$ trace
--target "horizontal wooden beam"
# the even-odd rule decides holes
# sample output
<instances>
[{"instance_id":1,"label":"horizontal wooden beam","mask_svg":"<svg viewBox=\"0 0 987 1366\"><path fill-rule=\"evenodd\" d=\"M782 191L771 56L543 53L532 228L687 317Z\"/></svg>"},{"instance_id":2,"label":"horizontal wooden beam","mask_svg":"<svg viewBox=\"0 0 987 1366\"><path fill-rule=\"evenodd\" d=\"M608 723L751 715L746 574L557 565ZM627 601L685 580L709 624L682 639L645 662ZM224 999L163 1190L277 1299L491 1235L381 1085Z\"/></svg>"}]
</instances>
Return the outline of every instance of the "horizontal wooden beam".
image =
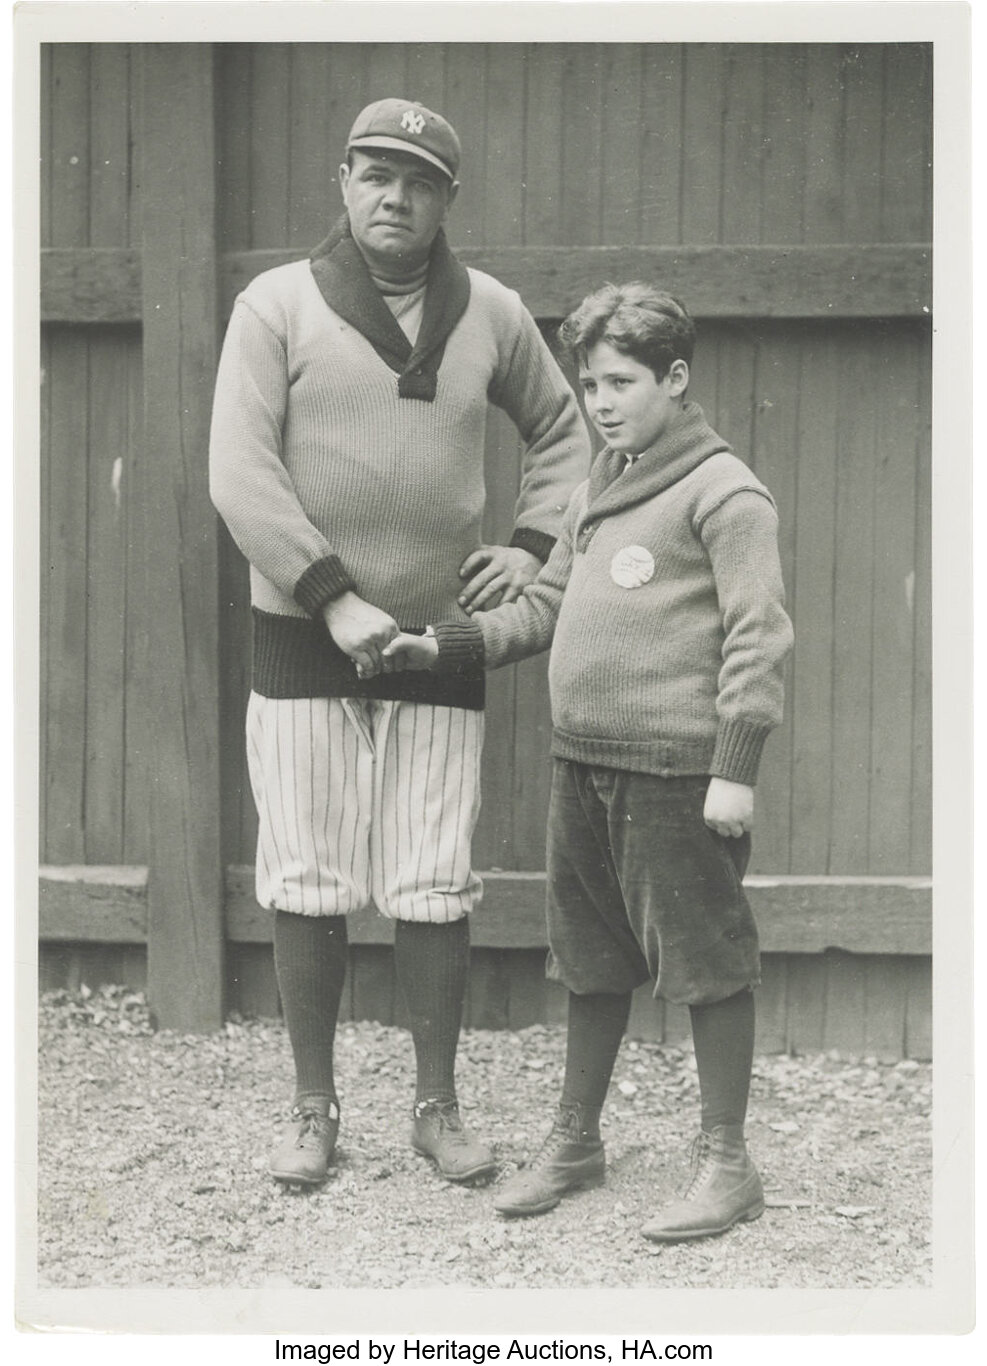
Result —
<instances>
[{"instance_id":1,"label":"horizontal wooden beam","mask_svg":"<svg viewBox=\"0 0 987 1366\"><path fill-rule=\"evenodd\" d=\"M931 954L931 878L752 876L744 882L758 922L763 951L816 954L832 947L858 953L909 955ZM478 948L545 948L544 919L545 879L542 873L488 873L483 873L484 899L471 924L471 943ZM237 942L267 942L271 937L271 916L254 901L253 868L238 866L227 869L226 925L228 938ZM384 944L391 942L393 932L390 922L372 912L349 917L349 938L353 943Z\"/></svg>"},{"instance_id":2,"label":"horizontal wooden beam","mask_svg":"<svg viewBox=\"0 0 987 1366\"><path fill-rule=\"evenodd\" d=\"M456 253L463 263L488 272L519 293L534 316L545 319L562 318L589 292L607 281L648 280L658 282L682 298L696 318L881 318L929 316L932 303L930 244L853 244L816 246L789 245L571 247L567 246L461 248ZM255 250L225 254L221 259L221 313L228 314L237 293L259 272L300 258L304 253L285 250Z\"/></svg>"},{"instance_id":3,"label":"horizontal wooden beam","mask_svg":"<svg viewBox=\"0 0 987 1366\"><path fill-rule=\"evenodd\" d=\"M148 868L139 866L44 866L39 871L39 927L41 940L61 942L140 943L147 939L147 898Z\"/></svg>"},{"instance_id":4,"label":"horizontal wooden beam","mask_svg":"<svg viewBox=\"0 0 987 1366\"><path fill-rule=\"evenodd\" d=\"M871 954L930 955L931 947L932 884L929 878L772 876L748 877L745 885L759 925L762 950L773 953L817 954L832 949ZM146 938L147 869L136 867L42 868L40 882L40 935L43 940L139 943ZM545 879L542 873L488 873L483 873L484 901L473 920L471 939L476 948L540 949L545 947L544 914ZM272 916L255 902L253 868L241 864L226 869L226 935L237 943L269 943L272 930ZM349 917L349 940L356 944L389 944L393 937L392 924L374 912Z\"/></svg>"},{"instance_id":5,"label":"horizontal wooden beam","mask_svg":"<svg viewBox=\"0 0 987 1366\"><path fill-rule=\"evenodd\" d=\"M680 295L698 318L894 318L931 316L932 253L930 244L752 245L653 247L469 247L456 252L464 263L486 271L518 291L536 318L561 318L588 292L606 280L650 279ZM141 321L141 254L131 249L78 248L41 251L41 321L78 323ZM301 251L278 248L227 253L219 258L220 313L227 317L237 294L260 272L305 256Z\"/></svg>"},{"instance_id":6,"label":"horizontal wooden beam","mask_svg":"<svg viewBox=\"0 0 987 1366\"><path fill-rule=\"evenodd\" d=\"M96 323L140 323L142 314L141 253L139 249L119 248L42 249L40 264L41 322Z\"/></svg>"}]
</instances>

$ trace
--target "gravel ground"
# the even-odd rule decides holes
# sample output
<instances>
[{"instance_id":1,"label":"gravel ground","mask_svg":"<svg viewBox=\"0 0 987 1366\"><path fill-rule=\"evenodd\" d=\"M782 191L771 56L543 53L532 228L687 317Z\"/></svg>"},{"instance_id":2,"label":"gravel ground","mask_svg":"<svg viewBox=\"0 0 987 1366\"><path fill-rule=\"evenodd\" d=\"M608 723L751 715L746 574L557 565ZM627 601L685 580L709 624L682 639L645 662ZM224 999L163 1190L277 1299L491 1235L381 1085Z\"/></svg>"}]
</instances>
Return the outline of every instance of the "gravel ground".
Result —
<instances>
[{"instance_id":1,"label":"gravel ground","mask_svg":"<svg viewBox=\"0 0 987 1366\"><path fill-rule=\"evenodd\" d=\"M336 1045L343 1121L335 1164L325 1185L307 1193L284 1190L266 1175L268 1153L286 1115L292 1062L281 1022L232 1018L222 1033L204 1038L151 1029L143 997L110 987L94 994L49 993L41 1002L39 1072L38 1287L241 1288L408 1287L822 1289L915 1287L931 1285L931 1073L928 1065L826 1055L756 1058L748 1135L769 1199L765 1216L716 1239L659 1248L639 1237L640 1223L684 1183L699 1094L691 1051L628 1041L621 1050L604 1118L609 1167L606 1187L575 1195L541 1218L505 1221L491 1209L489 1188L448 1186L408 1145L414 1055L406 1032L372 1023L342 1024ZM541 1140L556 1098L564 1054L563 1029L535 1027L517 1032L467 1031L462 1039L458 1077L467 1123L497 1146L503 1177Z\"/></svg>"}]
</instances>

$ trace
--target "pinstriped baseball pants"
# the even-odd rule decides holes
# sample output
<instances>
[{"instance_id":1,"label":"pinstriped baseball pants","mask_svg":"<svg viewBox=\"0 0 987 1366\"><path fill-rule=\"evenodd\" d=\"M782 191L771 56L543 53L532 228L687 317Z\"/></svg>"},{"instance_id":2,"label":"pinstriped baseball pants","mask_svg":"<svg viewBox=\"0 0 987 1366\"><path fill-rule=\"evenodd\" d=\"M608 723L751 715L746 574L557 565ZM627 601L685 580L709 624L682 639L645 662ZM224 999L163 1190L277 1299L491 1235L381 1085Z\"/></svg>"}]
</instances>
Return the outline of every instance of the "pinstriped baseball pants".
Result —
<instances>
[{"instance_id":1,"label":"pinstriped baseball pants","mask_svg":"<svg viewBox=\"0 0 987 1366\"><path fill-rule=\"evenodd\" d=\"M482 887L471 866L471 843L480 803L480 766L484 719L482 712L403 701L334 698L271 699L250 693L246 724L249 774L259 820L256 880L257 901L266 908L313 916L341 916L374 904L386 918L445 924L460 919L479 901Z\"/></svg>"}]
</instances>

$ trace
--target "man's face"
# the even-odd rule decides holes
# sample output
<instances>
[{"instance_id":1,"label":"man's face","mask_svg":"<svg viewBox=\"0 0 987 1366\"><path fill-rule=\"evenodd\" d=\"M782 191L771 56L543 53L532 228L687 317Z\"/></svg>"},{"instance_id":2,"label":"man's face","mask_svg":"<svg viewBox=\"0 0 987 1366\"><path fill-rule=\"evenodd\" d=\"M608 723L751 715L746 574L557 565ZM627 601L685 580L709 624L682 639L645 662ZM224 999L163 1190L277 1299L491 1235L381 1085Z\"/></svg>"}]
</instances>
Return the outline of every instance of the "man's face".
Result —
<instances>
[{"instance_id":1,"label":"man's face","mask_svg":"<svg viewBox=\"0 0 987 1366\"><path fill-rule=\"evenodd\" d=\"M367 149L352 152L352 168L345 164L340 169L340 182L353 236L369 264L384 271L407 271L417 268L427 259L434 239L456 195L458 185L451 182L436 168L412 155L396 151Z\"/></svg>"}]
</instances>

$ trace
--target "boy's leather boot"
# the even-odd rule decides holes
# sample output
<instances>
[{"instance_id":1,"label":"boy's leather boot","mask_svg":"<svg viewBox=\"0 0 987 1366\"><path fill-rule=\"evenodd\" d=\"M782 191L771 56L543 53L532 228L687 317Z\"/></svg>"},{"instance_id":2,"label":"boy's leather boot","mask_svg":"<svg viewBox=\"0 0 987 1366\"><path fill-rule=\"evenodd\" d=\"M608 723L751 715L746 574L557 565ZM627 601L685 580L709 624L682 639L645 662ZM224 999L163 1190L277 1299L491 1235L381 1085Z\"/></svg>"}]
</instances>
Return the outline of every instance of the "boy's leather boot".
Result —
<instances>
[{"instance_id":1,"label":"boy's leather boot","mask_svg":"<svg viewBox=\"0 0 987 1366\"><path fill-rule=\"evenodd\" d=\"M325 1179L336 1144L339 1127L339 1107L330 1097L319 1095L306 1095L297 1099L291 1113L293 1122L273 1154L270 1167L271 1175L278 1181L308 1185L318 1184Z\"/></svg>"},{"instance_id":2,"label":"boy's leather boot","mask_svg":"<svg viewBox=\"0 0 987 1366\"><path fill-rule=\"evenodd\" d=\"M641 1229L644 1236L651 1241L671 1242L723 1233L737 1222L757 1219L764 1211L763 1191L759 1175L747 1152L742 1126L717 1126L709 1132L701 1131L694 1143L691 1180L682 1197L669 1204Z\"/></svg>"},{"instance_id":3,"label":"boy's leather boot","mask_svg":"<svg viewBox=\"0 0 987 1366\"><path fill-rule=\"evenodd\" d=\"M605 1151L601 1139L583 1137L578 1106L562 1106L548 1136L532 1160L505 1183L494 1199L494 1208L502 1214L515 1216L540 1214L554 1208L566 1192L602 1184L605 1176Z\"/></svg>"}]
</instances>

